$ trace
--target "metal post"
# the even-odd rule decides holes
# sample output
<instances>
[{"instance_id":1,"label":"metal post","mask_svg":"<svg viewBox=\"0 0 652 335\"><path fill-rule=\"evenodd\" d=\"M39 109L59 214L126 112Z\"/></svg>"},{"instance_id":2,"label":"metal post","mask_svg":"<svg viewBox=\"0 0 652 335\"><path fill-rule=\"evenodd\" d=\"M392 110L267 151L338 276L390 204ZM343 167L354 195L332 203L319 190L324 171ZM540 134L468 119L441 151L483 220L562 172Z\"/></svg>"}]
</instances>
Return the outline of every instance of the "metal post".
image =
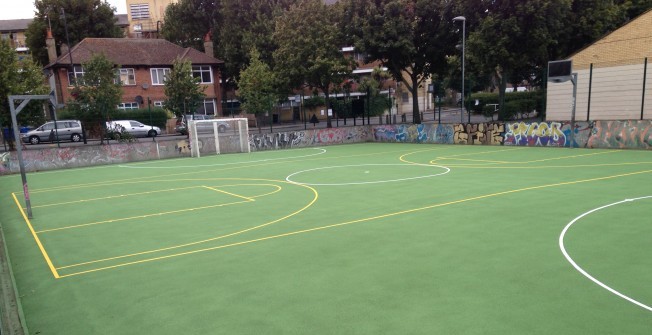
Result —
<instances>
[{"instance_id":1,"label":"metal post","mask_svg":"<svg viewBox=\"0 0 652 335\"><path fill-rule=\"evenodd\" d=\"M150 122L151 130L153 130L152 112L151 109L151 101L150 97L147 98L148 106L148 110L150 118ZM153 142L155 142L156 135L152 137Z\"/></svg>"},{"instance_id":2,"label":"metal post","mask_svg":"<svg viewBox=\"0 0 652 335\"><path fill-rule=\"evenodd\" d=\"M575 121L576 103L577 81L577 77L578 77L577 73L572 73L572 78L571 80L573 84L572 108L571 115L571 122L570 129L571 127L570 136L570 145L569 143L570 148L573 148L574 143Z\"/></svg>"},{"instance_id":3,"label":"metal post","mask_svg":"<svg viewBox=\"0 0 652 335\"><path fill-rule=\"evenodd\" d=\"M465 60L465 26L466 18L463 16L458 16L454 18L453 17L453 21L461 21L463 22L462 55L462 62L461 66L462 76L462 83L460 113L461 123L463 123L464 98L465 86L464 88L465 74L464 70ZM470 122L470 114L469 116L469 124Z\"/></svg>"},{"instance_id":4,"label":"metal post","mask_svg":"<svg viewBox=\"0 0 652 335\"><path fill-rule=\"evenodd\" d=\"M642 91L641 111L640 121L641 120L643 120L644 116L644 109L645 97L646 87L647 69L648 59L649 58L645 57L644 62L643 82Z\"/></svg>"},{"instance_id":5,"label":"metal post","mask_svg":"<svg viewBox=\"0 0 652 335\"><path fill-rule=\"evenodd\" d=\"M589 87L588 85L588 96L587 113L587 117L586 121L588 122L590 119L590 112L591 102L592 84L593 64L592 62L590 65Z\"/></svg>"}]
</instances>

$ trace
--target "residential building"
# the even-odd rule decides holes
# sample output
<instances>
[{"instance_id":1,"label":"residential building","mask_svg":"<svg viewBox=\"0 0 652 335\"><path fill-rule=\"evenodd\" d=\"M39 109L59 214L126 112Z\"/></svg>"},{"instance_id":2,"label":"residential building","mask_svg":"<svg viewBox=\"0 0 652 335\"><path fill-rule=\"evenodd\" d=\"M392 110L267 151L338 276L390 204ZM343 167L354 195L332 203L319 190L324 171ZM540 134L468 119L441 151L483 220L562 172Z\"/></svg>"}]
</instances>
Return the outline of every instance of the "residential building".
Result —
<instances>
[{"instance_id":1,"label":"residential building","mask_svg":"<svg viewBox=\"0 0 652 335\"><path fill-rule=\"evenodd\" d=\"M134 38L158 38L160 30L164 21L165 11L170 4L179 2L177 0L126 0L128 15L128 20L130 28L127 36Z\"/></svg>"},{"instance_id":2,"label":"residential building","mask_svg":"<svg viewBox=\"0 0 652 335\"><path fill-rule=\"evenodd\" d=\"M25 57L29 54L29 49L27 48L26 41L25 32L30 23L31 23L32 19L16 19L14 20L0 20L0 38L5 41L9 41L10 45L15 49L18 55L19 61Z\"/></svg>"},{"instance_id":3,"label":"residential building","mask_svg":"<svg viewBox=\"0 0 652 335\"><path fill-rule=\"evenodd\" d=\"M51 63L45 67L50 74L50 85L56 93L58 104L64 104L72 100L71 94L75 79L84 75L83 63L88 62L95 54L102 54L118 66L115 77L121 81L123 94L119 109L134 109L147 107L148 100L155 106L161 106L166 99L164 91L164 81L166 76L171 70L174 61L178 58L191 60L193 75L200 79L206 95L203 103L198 110L192 112L209 115L222 115L220 102L221 98L220 71L223 61L216 59L210 54L206 54L192 48L184 48L162 39L91 38L87 38L83 40L68 51L64 50L62 55L56 57L56 51L52 50L55 42L50 37L48 43ZM206 45L206 50L212 53L212 45Z\"/></svg>"},{"instance_id":4,"label":"residential building","mask_svg":"<svg viewBox=\"0 0 652 335\"><path fill-rule=\"evenodd\" d=\"M8 40L15 49L20 59L21 59L29 55L29 49L26 44L26 37L25 32L33 20L32 18L28 19L0 20L0 38L3 40ZM129 29L129 23L127 18L127 14L115 14L115 18L117 19L116 25L120 27L123 31L125 36L127 36Z\"/></svg>"},{"instance_id":5,"label":"residential building","mask_svg":"<svg viewBox=\"0 0 652 335\"><path fill-rule=\"evenodd\" d=\"M652 68L649 63L652 59L652 9L648 11L585 48L570 56L573 72L577 73L577 85L575 115L575 120L581 121L596 120L629 120L652 119ZM573 85L571 81L561 83L548 82L546 120L572 120L571 109L573 99Z\"/></svg>"}]
</instances>

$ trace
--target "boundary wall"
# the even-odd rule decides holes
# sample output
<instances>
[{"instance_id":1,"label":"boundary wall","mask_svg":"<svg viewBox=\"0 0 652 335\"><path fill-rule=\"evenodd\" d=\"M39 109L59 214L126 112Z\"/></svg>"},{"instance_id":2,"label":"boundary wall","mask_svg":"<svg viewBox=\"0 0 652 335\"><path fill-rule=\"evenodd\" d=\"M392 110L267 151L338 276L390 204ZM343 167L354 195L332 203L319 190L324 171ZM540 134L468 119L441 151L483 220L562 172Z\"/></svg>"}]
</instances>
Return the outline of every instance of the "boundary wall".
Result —
<instances>
[{"instance_id":1,"label":"boundary wall","mask_svg":"<svg viewBox=\"0 0 652 335\"><path fill-rule=\"evenodd\" d=\"M249 143L252 151L272 150L366 142L422 143L443 144L523 146L571 147L586 148L652 150L652 120L633 121L603 121L577 122L572 130L569 121L535 121L493 122L470 124L413 124L379 125L306 130L259 134L250 132ZM181 140L162 140L100 145L75 146L60 148L52 147L39 150L23 150L26 171L29 172L172 158L190 157L190 147L186 139ZM16 152L0 153L0 175L19 173L19 168ZM571 144L571 132L573 132L573 140ZM238 141L237 137L233 137L232 141Z\"/></svg>"}]
</instances>

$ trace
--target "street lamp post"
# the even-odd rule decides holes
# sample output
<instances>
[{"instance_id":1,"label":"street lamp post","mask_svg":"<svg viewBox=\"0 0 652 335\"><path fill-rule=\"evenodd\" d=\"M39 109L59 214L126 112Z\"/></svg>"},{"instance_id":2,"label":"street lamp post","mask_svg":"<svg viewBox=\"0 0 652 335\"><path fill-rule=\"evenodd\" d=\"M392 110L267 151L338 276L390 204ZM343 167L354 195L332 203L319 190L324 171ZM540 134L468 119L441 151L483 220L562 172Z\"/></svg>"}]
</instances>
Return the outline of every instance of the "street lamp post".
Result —
<instances>
[{"instance_id":1,"label":"street lamp post","mask_svg":"<svg viewBox=\"0 0 652 335\"><path fill-rule=\"evenodd\" d=\"M458 16L453 18L453 22L462 21L463 25L462 40L462 61L461 65L462 79L461 105L460 108L461 118L461 122L463 122L463 115L464 103L465 91L464 87L465 75L464 71L465 59L465 26L466 18L463 16ZM470 123L470 113L468 113L468 123Z\"/></svg>"}]
</instances>

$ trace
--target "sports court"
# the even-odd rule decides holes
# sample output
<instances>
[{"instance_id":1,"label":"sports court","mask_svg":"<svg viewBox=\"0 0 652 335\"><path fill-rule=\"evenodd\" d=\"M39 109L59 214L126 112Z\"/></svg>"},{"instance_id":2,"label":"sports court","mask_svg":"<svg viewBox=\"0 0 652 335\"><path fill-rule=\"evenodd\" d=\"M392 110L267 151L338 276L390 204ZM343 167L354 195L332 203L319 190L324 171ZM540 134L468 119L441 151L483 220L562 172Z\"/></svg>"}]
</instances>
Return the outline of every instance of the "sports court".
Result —
<instances>
[{"instance_id":1,"label":"sports court","mask_svg":"<svg viewBox=\"0 0 652 335\"><path fill-rule=\"evenodd\" d=\"M0 178L0 217L27 328L30 334L567 334L648 334L652 325L652 154L648 151L524 147L369 143L209 156L27 174L33 218L27 218L19 174Z\"/></svg>"}]
</instances>

